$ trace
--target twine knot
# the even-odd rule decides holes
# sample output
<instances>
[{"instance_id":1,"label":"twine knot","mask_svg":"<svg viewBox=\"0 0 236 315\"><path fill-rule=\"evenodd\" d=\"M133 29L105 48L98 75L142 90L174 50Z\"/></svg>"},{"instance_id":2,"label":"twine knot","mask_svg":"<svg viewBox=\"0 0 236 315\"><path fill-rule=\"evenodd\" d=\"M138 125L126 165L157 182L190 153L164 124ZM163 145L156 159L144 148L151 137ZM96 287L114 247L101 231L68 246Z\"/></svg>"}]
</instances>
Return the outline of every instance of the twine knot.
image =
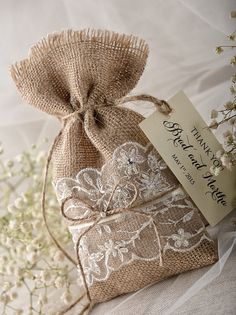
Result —
<instances>
[{"instance_id":1,"label":"twine knot","mask_svg":"<svg viewBox=\"0 0 236 315\"><path fill-rule=\"evenodd\" d=\"M118 100L114 103L110 102L104 102L100 104L96 104L95 102L88 102L83 106L79 109L72 112L67 115L63 116L62 119L64 121L70 118L76 118L83 122L85 112L91 109L93 110L97 108L112 106L112 105L116 106L121 105L127 102L138 101L147 101L153 103L157 110L158 110L162 113L169 115L172 113L173 109L165 100L161 100L150 95L143 94L141 95L127 96ZM76 106L72 106L73 109Z\"/></svg>"},{"instance_id":2,"label":"twine knot","mask_svg":"<svg viewBox=\"0 0 236 315\"><path fill-rule=\"evenodd\" d=\"M80 120L83 121L83 117L85 110L86 109L82 108L80 109L70 113L69 114L62 117L62 120L65 121L71 118L75 118Z\"/></svg>"},{"instance_id":3,"label":"twine knot","mask_svg":"<svg viewBox=\"0 0 236 315\"><path fill-rule=\"evenodd\" d=\"M90 110L95 110L98 108L106 107L114 105L116 105L115 103L110 101L105 100L101 100L98 102L96 102L92 99L87 100L89 101L84 102L81 104L76 100L72 100L70 101L72 112L62 117L63 122L64 121L67 120L71 118L75 118L81 120L83 123L85 113ZM74 112L73 110L74 108Z\"/></svg>"}]
</instances>

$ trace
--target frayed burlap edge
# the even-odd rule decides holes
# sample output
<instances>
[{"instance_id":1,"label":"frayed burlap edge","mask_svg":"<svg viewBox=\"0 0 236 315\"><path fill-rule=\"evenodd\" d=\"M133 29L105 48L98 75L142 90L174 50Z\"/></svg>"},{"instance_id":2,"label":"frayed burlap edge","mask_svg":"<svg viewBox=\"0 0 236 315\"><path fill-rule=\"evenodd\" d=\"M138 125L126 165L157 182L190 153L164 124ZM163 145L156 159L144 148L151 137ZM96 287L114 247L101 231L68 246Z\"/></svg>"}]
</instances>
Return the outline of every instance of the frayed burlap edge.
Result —
<instances>
[{"instance_id":1,"label":"frayed burlap edge","mask_svg":"<svg viewBox=\"0 0 236 315\"><path fill-rule=\"evenodd\" d=\"M29 64L35 64L52 50L53 50L64 45L72 45L77 43L86 42L95 42L106 45L111 47L114 45L119 46L120 44L121 49L126 49L130 51L134 51L140 57L145 56L147 57L149 50L148 44L142 39L136 36L117 33L113 31L104 30L98 29L88 29L84 29L79 31L75 31L71 29L60 32L56 32L48 35L36 44L30 48L28 57L14 64L10 67L10 71L13 79L19 88L21 82L27 74L27 69Z\"/></svg>"}]
</instances>

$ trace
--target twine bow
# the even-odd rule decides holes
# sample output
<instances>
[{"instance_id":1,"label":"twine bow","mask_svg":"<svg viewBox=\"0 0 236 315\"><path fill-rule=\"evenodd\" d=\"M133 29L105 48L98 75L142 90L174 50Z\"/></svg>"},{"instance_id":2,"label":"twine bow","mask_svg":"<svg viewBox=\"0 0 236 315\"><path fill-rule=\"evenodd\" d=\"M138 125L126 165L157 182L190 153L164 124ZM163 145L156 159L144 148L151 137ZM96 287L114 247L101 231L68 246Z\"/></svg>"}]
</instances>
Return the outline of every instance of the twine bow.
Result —
<instances>
[{"instance_id":1,"label":"twine bow","mask_svg":"<svg viewBox=\"0 0 236 315\"><path fill-rule=\"evenodd\" d=\"M115 191L123 178L118 181L113 188L106 207L105 211L99 211L87 204L85 205L93 212L89 220L93 219L92 224L82 233L80 235L76 243L76 249L77 263L60 244L54 236L47 221L45 204L47 183L49 168L50 163L54 149L64 130L65 123L61 130L54 140L49 152L45 167L45 171L43 184L41 204L43 219L47 230L51 238L56 246L76 267L80 269L85 289L85 293L66 309L59 313L59 315L63 315L70 310L86 296L87 296L89 302L78 315L83 315L87 310L91 310L94 305L90 296L89 289L86 281L86 277L81 262L79 250L82 237L92 229L106 216L110 216L114 214L127 212L132 213L137 213L150 219L152 216L136 209L132 206L138 195L137 187L134 183L126 181L126 182L133 186L135 193L133 198L126 208L119 208L109 209L109 206ZM159 111L169 116L173 110L167 102L163 100L161 100L149 95L142 94L142 95L124 97L115 103L114 105L120 105L127 102L140 100L152 102ZM61 213L68 221L79 223L88 221L88 219L83 218L79 219L70 217L65 213L65 205L69 200L77 198L72 194L72 195L64 199L61 205ZM84 109L77 110L63 117L62 120L64 121L72 117L82 120L82 115L85 110ZM163 262L160 238L157 230L155 226L155 232L156 232L159 251L160 266L162 266ZM86 107L86 110L90 108L91 107ZM108 104L102 106L109 106Z\"/></svg>"}]
</instances>

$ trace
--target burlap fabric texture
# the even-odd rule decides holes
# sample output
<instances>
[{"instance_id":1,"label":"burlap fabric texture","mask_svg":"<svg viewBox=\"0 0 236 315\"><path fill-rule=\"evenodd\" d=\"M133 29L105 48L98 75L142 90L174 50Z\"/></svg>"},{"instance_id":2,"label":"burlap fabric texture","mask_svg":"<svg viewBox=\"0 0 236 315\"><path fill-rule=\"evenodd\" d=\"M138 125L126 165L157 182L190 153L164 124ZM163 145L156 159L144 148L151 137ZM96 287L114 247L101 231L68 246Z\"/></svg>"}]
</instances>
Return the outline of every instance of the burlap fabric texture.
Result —
<instances>
[{"instance_id":1,"label":"burlap fabric texture","mask_svg":"<svg viewBox=\"0 0 236 315\"><path fill-rule=\"evenodd\" d=\"M11 73L17 87L25 101L60 120L62 124L62 129L55 142L51 152L54 184L58 199L62 207L62 213L69 223L78 260L78 270L90 301L96 303L108 300L124 293L131 292L175 274L212 264L217 260L217 250L215 242L209 237L197 208L158 153L150 143L138 125L144 119L140 114L118 105L133 98L124 98L136 85L144 69L148 54L148 46L144 41L133 36L123 35L108 31L92 30L73 31L70 30L50 35L31 48L29 58L12 66ZM160 115L164 115L166 102L143 95L136 98L152 101L160 110Z\"/></svg>"}]
</instances>

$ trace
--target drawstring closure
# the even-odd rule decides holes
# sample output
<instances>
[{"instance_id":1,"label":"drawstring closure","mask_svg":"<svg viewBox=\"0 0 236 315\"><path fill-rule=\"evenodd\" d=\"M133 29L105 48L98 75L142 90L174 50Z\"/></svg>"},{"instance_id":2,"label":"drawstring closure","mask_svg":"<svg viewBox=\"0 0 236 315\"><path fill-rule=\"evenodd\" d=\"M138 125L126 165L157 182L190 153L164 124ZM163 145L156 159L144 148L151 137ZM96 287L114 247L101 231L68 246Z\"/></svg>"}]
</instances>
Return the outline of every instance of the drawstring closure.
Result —
<instances>
[{"instance_id":1,"label":"drawstring closure","mask_svg":"<svg viewBox=\"0 0 236 315\"><path fill-rule=\"evenodd\" d=\"M169 115L173 110L168 103L164 100L160 100L152 96L144 94L139 95L129 96L122 98L113 104L113 106L115 106L121 105L128 102L137 101L147 101L153 103L156 108L157 109L162 113ZM101 105L95 105L93 104L86 107L82 107L79 109L72 112L67 115L66 115L61 118L64 122L65 121L71 118L76 118L82 121L83 123L83 116L85 112L89 109L94 109L104 107L112 106L112 105L105 104Z\"/></svg>"},{"instance_id":2,"label":"drawstring closure","mask_svg":"<svg viewBox=\"0 0 236 315\"><path fill-rule=\"evenodd\" d=\"M77 263L60 244L54 236L47 221L45 201L46 197L47 181L50 163L56 145L64 131L65 125L64 123L61 130L54 140L50 150L49 151L45 167L41 203L43 219L47 230L56 247L78 268L79 268L83 279L83 284L85 288L85 293L66 309L59 313L61 315L65 314L81 301L86 295L89 301L89 302L78 315L83 315L87 310L91 310L93 303L90 296L83 268L81 263L79 250L81 238L98 224L105 216L109 216L116 213L122 213L127 212L132 213L136 213L149 218L152 219L151 215L147 214L132 207L138 195L137 188L134 183L129 183L134 186L135 193L134 197L129 204L127 208L122 208L108 209L115 191L120 181L116 183L113 189L106 208L103 212L96 211L95 209L86 204L86 206L90 207L93 212L93 217L95 220L80 236L76 244L76 253ZM160 112L166 115L170 115L173 110L167 102L163 100L161 100L149 95L143 94L141 95L125 97L114 103L114 106L121 105L127 102L134 101L140 101L140 100L152 102ZM84 121L82 116L86 110L100 107L109 106L107 105L94 106L91 105L86 108L82 108L62 117L62 121L64 122L69 119L74 118L78 119L82 122ZM61 213L67 220L75 222L84 222L86 219L75 219L67 216L64 210L67 201L76 197L74 196L70 196L63 201L61 205ZM155 228L159 250L160 267L163 263L163 262L160 238L157 229Z\"/></svg>"}]
</instances>

